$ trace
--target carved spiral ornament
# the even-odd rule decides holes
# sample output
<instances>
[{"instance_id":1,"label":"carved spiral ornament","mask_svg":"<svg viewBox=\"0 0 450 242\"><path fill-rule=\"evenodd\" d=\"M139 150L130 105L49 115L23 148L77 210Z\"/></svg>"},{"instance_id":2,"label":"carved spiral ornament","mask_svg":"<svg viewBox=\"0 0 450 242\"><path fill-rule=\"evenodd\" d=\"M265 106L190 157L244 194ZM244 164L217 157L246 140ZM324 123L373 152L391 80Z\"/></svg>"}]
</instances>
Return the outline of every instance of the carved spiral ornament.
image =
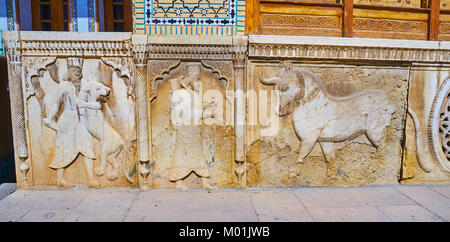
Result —
<instances>
[{"instance_id":1,"label":"carved spiral ornament","mask_svg":"<svg viewBox=\"0 0 450 242\"><path fill-rule=\"evenodd\" d=\"M450 76L444 80L439 89L435 97L431 111L430 116L428 131L428 135L431 148L434 158L438 161L441 166L446 172L450 172Z\"/></svg>"}]
</instances>

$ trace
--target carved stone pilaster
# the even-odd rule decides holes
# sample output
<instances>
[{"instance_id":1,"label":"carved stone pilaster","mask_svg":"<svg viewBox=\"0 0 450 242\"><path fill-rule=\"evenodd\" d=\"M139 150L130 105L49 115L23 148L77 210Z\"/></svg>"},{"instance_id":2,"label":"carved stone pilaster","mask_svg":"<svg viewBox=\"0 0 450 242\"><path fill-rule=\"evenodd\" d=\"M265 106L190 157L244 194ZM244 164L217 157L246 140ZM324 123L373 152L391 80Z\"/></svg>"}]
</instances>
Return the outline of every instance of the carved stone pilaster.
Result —
<instances>
[{"instance_id":1,"label":"carved stone pilaster","mask_svg":"<svg viewBox=\"0 0 450 242\"><path fill-rule=\"evenodd\" d=\"M17 32L11 32L4 35L6 54L7 52L9 79L10 93L12 116L12 120L14 136L14 144L17 156L20 158L20 164L19 168L23 175L25 185L27 185L27 174L30 168L26 161L28 157L27 137L25 120L24 99L23 91L22 72L21 51L21 47Z\"/></svg>"},{"instance_id":2,"label":"carved stone pilaster","mask_svg":"<svg viewBox=\"0 0 450 242\"><path fill-rule=\"evenodd\" d=\"M235 84L234 82L235 92L235 110L234 114L235 128L235 159L236 165L234 171L238 179L238 182L241 187L245 187L246 183L245 174L246 169L245 158L245 98L244 89L245 67L247 52L247 48L248 38L245 36L233 36L234 58L234 75Z\"/></svg>"},{"instance_id":3,"label":"carved stone pilaster","mask_svg":"<svg viewBox=\"0 0 450 242\"><path fill-rule=\"evenodd\" d=\"M151 154L151 146L149 138L150 136L149 114L150 112L148 103L149 101L147 94L147 41L146 36L133 36L132 40L133 46L133 54L134 62L136 67L135 71L136 93L137 121L138 133L138 143L139 175L139 185L141 189L145 190L149 188L148 181L148 176L151 170L151 164L150 160Z\"/></svg>"}]
</instances>

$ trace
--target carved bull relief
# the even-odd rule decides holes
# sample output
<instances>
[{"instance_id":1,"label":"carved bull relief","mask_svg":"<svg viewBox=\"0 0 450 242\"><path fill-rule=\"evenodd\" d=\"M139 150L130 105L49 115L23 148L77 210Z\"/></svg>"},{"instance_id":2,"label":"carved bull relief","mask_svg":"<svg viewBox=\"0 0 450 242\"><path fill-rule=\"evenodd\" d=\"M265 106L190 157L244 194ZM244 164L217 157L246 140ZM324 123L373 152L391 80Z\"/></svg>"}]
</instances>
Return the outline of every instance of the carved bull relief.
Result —
<instances>
[{"instance_id":1,"label":"carved bull relief","mask_svg":"<svg viewBox=\"0 0 450 242\"><path fill-rule=\"evenodd\" d=\"M111 67L110 63L97 59L84 59L76 57L69 57L43 61L44 64L36 69L36 65L27 65L26 73L33 73L27 77L30 93L27 103L29 117L31 148L34 159L33 168L36 173L35 185L48 185L53 184L65 187L81 184L86 184L92 187L122 186L135 183L135 143L136 139L134 105L134 97L130 92L132 84L129 78L123 76L119 69ZM35 58L27 58L25 63L33 63ZM79 164L82 159L84 164Z\"/></svg>"},{"instance_id":2,"label":"carved bull relief","mask_svg":"<svg viewBox=\"0 0 450 242\"><path fill-rule=\"evenodd\" d=\"M342 97L331 96L325 88L321 80L317 78L314 74L304 69L292 67L289 62L275 77L269 78L264 77L262 72L260 80L263 84L274 85L276 89L280 90L280 98L279 115L284 116L293 111L292 118L296 134L302 141L299 154L297 161L302 162L305 157L310 153L316 142L319 142L325 157L327 161L334 158L334 152L333 147L330 143L346 141L355 138L360 135L365 134L374 147L378 147L384 130L390 122L391 114L395 111L395 107L388 99L385 91L381 90L368 90Z\"/></svg>"},{"instance_id":3,"label":"carved bull relief","mask_svg":"<svg viewBox=\"0 0 450 242\"><path fill-rule=\"evenodd\" d=\"M340 70L334 76L325 65L322 69L312 68L322 76L334 79L325 82L316 74L303 67L296 66L286 61L284 66L277 68L273 65L256 63L251 66L252 70L250 73L254 80L247 88L255 88L261 90L270 90L269 86L279 92L279 106L274 112L280 116L280 128L278 134L272 137L264 137L252 131L253 127L249 127L249 154L247 158L252 167L248 177L254 177L248 182L259 184L273 184L262 177L273 175L277 169L285 175L276 175L277 182L288 184L299 184L303 185L316 184L356 184L360 181L351 176L366 178L362 175L368 172L362 168L359 172L349 164L349 160L356 159L362 159L360 165L370 166L371 159L384 159L380 157L388 148L386 143L391 142L389 137L393 131L387 131L394 114L404 112L394 104L383 84L388 80L376 80L374 84L362 79L352 83L340 81L336 83L336 78L344 79L341 75L348 75L349 71L344 72ZM372 158L362 158L365 154L358 158L353 158L359 156L357 146L361 146L370 151ZM324 165L311 165L314 159L316 163L318 158L328 162ZM371 76L370 70L357 69L355 70L367 76ZM269 161L280 163L269 169ZM404 90L404 84L396 86ZM341 154L345 150L354 153ZM400 142L395 142L396 147L400 147ZM390 182L395 182L396 177L392 177ZM317 156L319 149L322 157ZM405 74L405 70L401 70L400 74ZM326 173L325 177L319 173ZM294 161L300 162L295 165Z\"/></svg>"}]
</instances>

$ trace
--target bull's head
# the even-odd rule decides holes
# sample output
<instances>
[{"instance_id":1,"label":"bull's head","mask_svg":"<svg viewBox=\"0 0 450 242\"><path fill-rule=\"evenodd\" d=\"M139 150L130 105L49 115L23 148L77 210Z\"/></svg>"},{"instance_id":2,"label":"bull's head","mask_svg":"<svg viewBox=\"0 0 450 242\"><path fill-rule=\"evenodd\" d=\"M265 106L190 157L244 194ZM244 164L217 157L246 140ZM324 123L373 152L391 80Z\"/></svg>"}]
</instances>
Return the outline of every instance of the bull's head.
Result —
<instances>
[{"instance_id":1,"label":"bull's head","mask_svg":"<svg viewBox=\"0 0 450 242\"><path fill-rule=\"evenodd\" d=\"M290 62L285 62L285 67L278 71L275 75L271 75L265 71L261 73L260 77L260 81L264 84L269 85L274 85L274 89L280 91L280 105L278 110L276 111L279 116L283 116L287 115L291 113L294 107L296 101L303 98L304 92L304 85L299 85L304 82L303 75L295 73Z\"/></svg>"}]
</instances>

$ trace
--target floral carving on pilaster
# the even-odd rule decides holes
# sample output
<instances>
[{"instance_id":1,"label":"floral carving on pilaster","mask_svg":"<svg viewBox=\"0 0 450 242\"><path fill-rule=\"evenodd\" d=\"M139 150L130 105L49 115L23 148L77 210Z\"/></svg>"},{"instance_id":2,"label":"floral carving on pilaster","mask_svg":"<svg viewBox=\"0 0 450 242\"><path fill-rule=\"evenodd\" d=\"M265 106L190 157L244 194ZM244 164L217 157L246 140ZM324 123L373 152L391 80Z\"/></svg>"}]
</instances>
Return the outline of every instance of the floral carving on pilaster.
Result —
<instances>
[{"instance_id":1,"label":"floral carving on pilaster","mask_svg":"<svg viewBox=\"0 0 450 242\"><path fill-rule=\"evenodd\" d=\"M25 111L23 89L23 82L22 78L23 74L22 70L21 53L21 44L19 40L17 32L4 33L4 40L6 53L9 65L8 67L9 73L10 97L12 108L12 115L14 138L16 153L20 159L20 164L19 168L22 173L25 185L26 186L28 185L27 180L27 175L30 168L26 161L28 157L28 146L26 125L25 118Z\"/></svg>"},{"instance_id":2,"label":"floral carving on pilaster","mask_svg":"<svg viewBox=\"0 0 450 242\"><path fill-rule=\"evenodd\" d=\"M235 106L234 118L235 140L235 161L234 172L237 177L239 186L244 187L246 186L246 180L245 175L246 171L245 156L246 158L245 151L245 104L244 89L245 67L247 55L248 38L245 36L233 36L234 61L234 70Z\"/></svg>"},{"instance_id":3,"label":"floral carving on pilaster","mask_svg":"<svg viewBox=\"0 0 450 242\"><path fill-rule=\"evenodd\" d=\"M247 57L248 36L235 36L233 38L234 56L234 60L235 68L244 68L245 66L245 61Z\"/></svg>"},{"instance_id":4,"label":"floral carving on pilaster","mask_svg":"<svg viewBox=\"0 0 450 242\"><path fill-rule=\"evenodd\" d=\"M146 65L147 59L147 36L133 36L132 40L133 48L134 74L133 73L136 85L136 101L137 115L138 141L139 179L139 185L142 190L146 190L149 188L148 179L152 167L151 158L152 157L149 130L150 125L149 120L149 104L147 92L148 88L147 83L147 69Z\"/></svg>"},{"instance_id":5,"label":"floral carving on pilaster","mask_svg":"<svg viewBox=\"0 0 450 242\"><path fill-rule=\"evenodd\" d=\"M145 42L143 43L133 43L133 58L134 62L137 66L141 66L146 64L147 58L147 43Z\"/></svg>"}]
</instances>

